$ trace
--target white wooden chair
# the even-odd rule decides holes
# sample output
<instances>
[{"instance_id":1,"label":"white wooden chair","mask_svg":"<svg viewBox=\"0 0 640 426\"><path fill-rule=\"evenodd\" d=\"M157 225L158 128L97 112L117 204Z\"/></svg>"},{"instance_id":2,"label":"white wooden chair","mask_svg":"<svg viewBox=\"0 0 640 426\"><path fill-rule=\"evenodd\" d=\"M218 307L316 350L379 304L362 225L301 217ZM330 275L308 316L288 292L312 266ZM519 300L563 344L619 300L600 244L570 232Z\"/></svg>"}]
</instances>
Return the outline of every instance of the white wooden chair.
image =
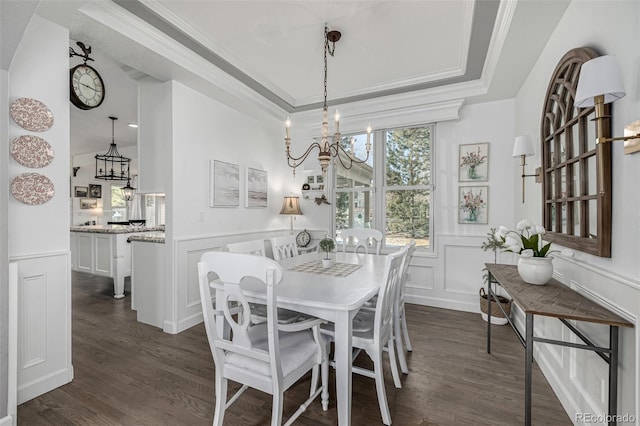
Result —
<instances>
[{"instance_id":1,"label":"white wooden chair","mask_svg":"<svg viewBox=\"0 0 640 426\"><path fill-rule=\"evenodd\" d=\"M298 249L294 235L288 235L286 236L274 237L270 238L274 259L274 260L278 261L282 259L294 257L299 255Z\"/></svg>"},{"instance_id":2,"label":"white wooden chair","mask_svg":"<svg viewBox=\"0 0 640 426\"><path fill-rule=\"evenodd\" d=\"M266 257L266 254L264 240L252 240L250 241L240 242L227 244L227 248L228 252L249 254Z\"/></svg>"},{"instance_id":3,"label":"white wooden chair","mask_svg":"<svg viewBox=\"0 0 640 426\"><path fill-rule=\"evenodd\" d=\"M399 387L399 375L397 371L396 351L394 347L393 326L393 305L397 288L401 277L402 264L407 255L408 247L406 246L400 250L387 256L385 270L380 287L375 312L363 311L359 312L354 319L352 342L354 348L363 349L372 360L374 367L373 371L354 366L351 371L375 379L378 400L382 418L385 425L391 425L391 417L387 401L384 382L382 356L385 346L389 347L388 351L392 368L395 384ZM334 334L333 324L322 324L322 332L333 338ZM355 351L354 360L359 352Z\"/></svg>"},{"instance_id":4,"label":"white wooden chair","mask_svg":"<svg viewBox=\"0 0 640 426\"><path fill-rule=\"evenodd\" d=\"M413 351L409 337L405 312L405 292L408 268L415 251L416 242L413 238L408 245L407 255L403 263L401 275L401 279L397 288L396 297L394 303L394 334L399 363L403 373L408 374L408 367L405 354L405 349L409 352Z\"/></svg>"},{"instance_id":5,"label":"white wooden chair","mask_svg":"<svg viewBox=\"0 0 640 426\"><path fill-rule=\"evenodd\" d=\"M252 240L248 241L235 243L230 243L226 245L228 252L248 254L257 256L266 257L266 254L264 240ZM282 324L289 324L301 319L306 318L304 315L298 312L285 309L278 309L278 322ZM251 321L256 324L267 321L267 314L266 305L262 304L251 303Z\"/></svg>"},{"instance_id":6,"label":"white wooden chair","mask_svg":"<svg viewBox=\"0 0 640 426\"><path fill-rule=\"evenodd\" d=\"M213 426L223 425L225 411L249 386L273 395L271 426L282 425L282 417L284 392L308 372L312 370L310 396L289 419L285 425L290 425L310 404L320 393L324 411L328 406L328 374L327 343L320 334L319 326L323 321L314 319L289 325L278 324L276 320L277 286L282 277L282 268L273 260L251 255L214 251L203 254L198 265L200 295L206 331L215 366L215 389L216 399ZM266 286L267 304L267 322L256 325L250 323L250 307L240 286L246 281L259 282ZM209 276L217 276L218 280L214 284L222 287L223 297L213 307ZM227 401L227 385L229 379L244 385ZM219 335L217 326L219 321L231 327L231 339ZM317 387L320 372L322 385ZM245 315L236 315L240 309Z\"/></svg>"},{"instance_id":7,"label":"white wooden chair","mask_svg":"<svg viewBox=\"0 0 640 426\"><path fill-rule=\"evenodd\" d=\"M368 254L369 250L373 250L375 247L375 254L379 255L383 239L383 235L381 231L371 228L350 228L348 229L343 229L340 234L341 240L339 243L342 247L342 251L345 252L348 245L354 246L354 252L357 253L359 248L363 247L364 253Z\"/></svg>"}]
</instances>

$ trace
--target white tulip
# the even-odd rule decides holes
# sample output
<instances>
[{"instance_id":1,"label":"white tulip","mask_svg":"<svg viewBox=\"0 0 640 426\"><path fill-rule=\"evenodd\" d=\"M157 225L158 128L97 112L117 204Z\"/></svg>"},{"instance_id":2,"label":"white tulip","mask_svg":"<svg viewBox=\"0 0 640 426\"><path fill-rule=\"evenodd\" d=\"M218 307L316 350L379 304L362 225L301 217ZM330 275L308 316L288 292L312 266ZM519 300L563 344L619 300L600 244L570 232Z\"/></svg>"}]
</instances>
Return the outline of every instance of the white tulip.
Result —
<instances>
[{"instance_id":1,"label":"white tulip","mask_svg":"<svg viewBox=\"0 0 640 426\"><path fill-rule=\"evenodd\" d=\"M533 257L533 250L529 249L525 249L527 250L521 250L523 251L519 254L523 257Z\"/></svg>"},{"instance_id":2,"label":"white tulip","mask_svg":"<svg viewBox=\"0 0 640 426\"><path fill-rule=\"evenodd\" d=\"M511 248L513 246L517 247L518 252L521 248L521 241L518 239L510 235L508 236L507 236L505 240L505 244Z\"/></svg>"},{"instance_id":3,"label":"white tulip","mask_svg":"<svg viewBox=\"0 0 640 426\"><path fill-rule=\"evenodd\" d=\"M545 228L543 226L539 225L534 225L533 235L534 234L545 234L546 232Z\"/></svg>"},{"instance_id":4,"label":"white tulip","mask_svg":"<svg viewBox=\"0 0 640 426\"><path fill-rule=\"evenodd\" d=\"M523 231L532 227L533 225L530 221L525 219L526 220L522 220L517 224L517 228L519 231Z\"/></svg>"}]
</instances>

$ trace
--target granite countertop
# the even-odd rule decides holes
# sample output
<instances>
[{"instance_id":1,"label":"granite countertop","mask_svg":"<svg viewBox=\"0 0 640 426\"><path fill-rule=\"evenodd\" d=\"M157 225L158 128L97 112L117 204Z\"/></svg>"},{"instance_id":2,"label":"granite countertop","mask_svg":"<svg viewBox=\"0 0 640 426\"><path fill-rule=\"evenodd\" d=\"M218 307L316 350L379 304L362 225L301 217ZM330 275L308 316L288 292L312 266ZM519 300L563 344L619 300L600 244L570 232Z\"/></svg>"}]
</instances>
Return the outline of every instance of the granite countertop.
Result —
<instances>
[{"instance_id":1,"label":"granite countertop","mask_svg":"<svg viewBox=\"0 0 640 426\"><path fill-rule=\"evenodd\" d=\"M127 242L131 242L135 241L139 242L158 243L165 244L165 232L148 232L141 234L135 234L128 237Z\"/></svg>"},{"instance_id":2,"label":"granite countertop","mask_svg":"<svg viewBox=\"0 0 640 426\"><path fill-rule=\"evenodd\" d=\"M117 234L149 232L155 232L159 231L164 232L164 226L154 227L136 227L125 225L92 225L90 226L71 226L70 231L73 232L102 233L113 234Z\"/></svg>"}]
</instances>

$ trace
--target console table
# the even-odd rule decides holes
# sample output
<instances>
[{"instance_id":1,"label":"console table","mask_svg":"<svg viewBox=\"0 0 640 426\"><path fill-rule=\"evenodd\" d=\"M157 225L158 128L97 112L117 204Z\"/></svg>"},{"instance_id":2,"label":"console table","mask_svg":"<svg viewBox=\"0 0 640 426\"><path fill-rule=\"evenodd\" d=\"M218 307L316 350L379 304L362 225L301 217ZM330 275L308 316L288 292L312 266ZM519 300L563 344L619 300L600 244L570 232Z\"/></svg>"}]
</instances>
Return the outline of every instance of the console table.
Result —
<instances>
[{"instance_id":1,"label":"console table","mask_svg":"<svg viewBox=\"0 0 640 426\"><path fill-rule=\"evenodd\" d=\"M609 424L614 425L617 412L618 343L619 327L634 327L631 323L552 278L546 285L534 285L526 283L521 279L515 265L492 264L486 263L486 267L489 273L488 302L496 292L492 290L492 284L497 284L506 290L526 316L526 329L524 337L503 309L499 303L495 303L504 314L526 351L525 362L525 426L531 426L531 399L533 348L535 342L551 344L593 351L609 365L608 404ZM574 343L534 336L534 315L558 318L564 325L584 343ZM581 321L609 325L609 347L598 347L569 321ZM487 340L487 353L491 351L491 313L492 303L488 303Z\"/></svg>"}]
</instances>

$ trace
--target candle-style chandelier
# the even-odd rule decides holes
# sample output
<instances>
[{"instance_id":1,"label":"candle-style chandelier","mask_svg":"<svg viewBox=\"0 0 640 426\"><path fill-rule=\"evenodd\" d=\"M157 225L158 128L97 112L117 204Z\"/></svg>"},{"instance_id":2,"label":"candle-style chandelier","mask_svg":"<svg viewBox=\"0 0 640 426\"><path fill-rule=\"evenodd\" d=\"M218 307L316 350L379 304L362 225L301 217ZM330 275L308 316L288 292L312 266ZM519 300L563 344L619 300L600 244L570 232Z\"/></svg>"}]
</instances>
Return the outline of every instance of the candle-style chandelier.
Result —
<instances>
[{"instance_id":1,"label":"candle-style chandelier","mask_svg":"<svg viewBox=\"0 0 640 426\"><path fill-rule=\"evenodd\" d=\"M110 116L109 118L112 122L112 141L108 151L104 154L95 154L95 179L129 181L130 177L130 165L131 159L120 154L117 149L114 136L114 124L117 117Z\"/></svg>"},{"instance_id":2,"label":"candle-style chandelier","mask_svg":"<svg viewBox=\"0 0 640 426\"><path fill-rule=\"evenodd\" d=\"M285 141L287 160L289 167L292 167L294 177L296 168L304 162L312 151L317 148L319 152L318 157L323 175L326 175L326 170L331 159L338 160L345 169L351 169L354 163L364 163L368 160L371 146L370 137L372 131L370 125L367 129L366 154L366 158L361 160L356 158L354 150L355 139L351 138L350 144L352 149L348 153L341 145L341 136L339 126L339 112L336 110L334 118L335 122L335 131L332 142L329 141L327 93L327 54L334 56L335 50L335 44L341 37L341 32L334 30L329 31L326 25L324 31L324 100L322 112L321 141L312 143L302 155L298 157L292 156L290 150L291 139L290 134L291 121L288 116L285 124L286 132Z\"/></svg>"}]
</instances>

